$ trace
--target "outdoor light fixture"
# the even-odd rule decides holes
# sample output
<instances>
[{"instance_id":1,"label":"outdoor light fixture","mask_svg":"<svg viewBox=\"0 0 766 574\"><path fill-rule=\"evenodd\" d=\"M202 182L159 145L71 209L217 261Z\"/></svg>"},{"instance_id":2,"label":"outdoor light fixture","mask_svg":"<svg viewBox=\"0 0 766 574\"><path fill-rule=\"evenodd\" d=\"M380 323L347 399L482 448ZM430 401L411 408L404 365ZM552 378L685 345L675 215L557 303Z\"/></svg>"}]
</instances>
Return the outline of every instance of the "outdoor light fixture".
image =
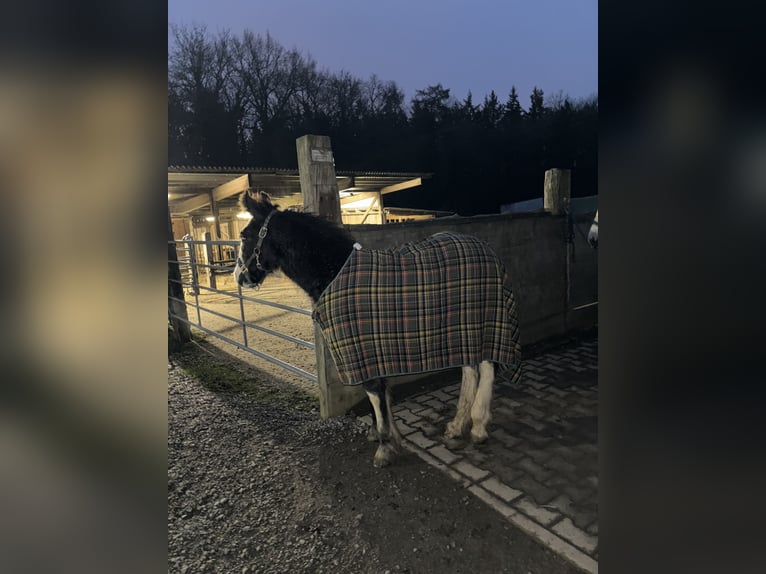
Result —
<instances>
[{"instance_id":1,"label":"outdoor light fixture","mask_svg":"<svg viewBox=\"0 0 766 574\"><path fill-rule=\"evenodd\" d=\"M213 216L209 216L205 217L205 219L206 221L211 222L215 221L215 217Z\"/></svg>"},{"instance_id":2,"label":"outdoor light fixture","mask_svg":"<svg viewBox=\"0 0 766 574\"><path fill-rule=\"evenodd\" d=\"M246 220L252 218L252 215L248 212L243 212L245 211L241 212L238 212L236 215L237 218Z\"/></svg>"}]
</instances>

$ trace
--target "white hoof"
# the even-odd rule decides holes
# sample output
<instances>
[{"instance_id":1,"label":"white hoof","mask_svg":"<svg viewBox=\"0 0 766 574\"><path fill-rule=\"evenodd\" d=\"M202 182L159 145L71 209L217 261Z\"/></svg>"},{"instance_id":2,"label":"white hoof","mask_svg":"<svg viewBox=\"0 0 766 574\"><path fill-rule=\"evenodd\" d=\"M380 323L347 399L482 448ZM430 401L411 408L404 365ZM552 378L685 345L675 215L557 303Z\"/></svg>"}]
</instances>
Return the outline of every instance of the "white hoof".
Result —
<instances>
[{"instance_id":1,"label":"white hoof","mask_svg":"<svg viewBox=\"0 0 766 574\"><path fill-rule=\"evenodd\" d=\"M445 439L450 439L463 438L466 429L462 425L456 424L454 420L452 422L448 423L444 435L443 435Z\"/></svg>"}]
</instances>

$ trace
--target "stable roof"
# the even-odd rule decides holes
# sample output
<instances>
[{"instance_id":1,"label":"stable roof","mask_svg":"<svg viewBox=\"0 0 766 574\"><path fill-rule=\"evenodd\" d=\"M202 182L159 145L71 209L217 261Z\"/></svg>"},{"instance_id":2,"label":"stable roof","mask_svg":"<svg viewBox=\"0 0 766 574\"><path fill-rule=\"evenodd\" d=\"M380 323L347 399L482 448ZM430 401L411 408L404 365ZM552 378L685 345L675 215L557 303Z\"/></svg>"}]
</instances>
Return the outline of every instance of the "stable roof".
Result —
<instances>
[{"instance_id":1,"label":"stable roof","mask_svg":"<svg viewBox=\"0 0 766 574\"><path fill-rule=\"evenodd\" d=\"M241 193L250 187L268 193L282 209L302 204L299 173L297 169L240 167L169 166L168 171L168 201L172 215L202 216L211 214L211 200L216 202L219 212L239 212L238 200ZM384 195L421 185L423 180L432 177L430 173L350 171L336 171L339 193L345 197L372 192L378 192Z\"/></svg>"}]
</instances>

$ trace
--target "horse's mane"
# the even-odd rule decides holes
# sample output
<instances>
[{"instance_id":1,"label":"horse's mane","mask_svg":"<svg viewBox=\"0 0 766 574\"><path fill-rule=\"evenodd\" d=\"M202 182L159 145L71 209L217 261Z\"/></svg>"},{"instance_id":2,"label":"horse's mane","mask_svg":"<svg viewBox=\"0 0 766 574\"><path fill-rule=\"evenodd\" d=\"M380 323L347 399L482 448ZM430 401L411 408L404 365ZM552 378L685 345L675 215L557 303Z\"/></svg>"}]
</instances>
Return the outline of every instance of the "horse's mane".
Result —
<instances>
[{"instance_id":1,"label":"horse's mane","mask_svg":"<svg viewBox=\"0 0 766 574\"><path fill-rule=\"evenodd\" d=\"M315 215L307 213L289 210L280 211L280 219L286 223L285 227L289 228L291 235L298 237L311 237L323 242L343 244L344 248L348 242L354 243L354 239L350 232L344 227L336 223Z\"/></svg>"}]
</instances>

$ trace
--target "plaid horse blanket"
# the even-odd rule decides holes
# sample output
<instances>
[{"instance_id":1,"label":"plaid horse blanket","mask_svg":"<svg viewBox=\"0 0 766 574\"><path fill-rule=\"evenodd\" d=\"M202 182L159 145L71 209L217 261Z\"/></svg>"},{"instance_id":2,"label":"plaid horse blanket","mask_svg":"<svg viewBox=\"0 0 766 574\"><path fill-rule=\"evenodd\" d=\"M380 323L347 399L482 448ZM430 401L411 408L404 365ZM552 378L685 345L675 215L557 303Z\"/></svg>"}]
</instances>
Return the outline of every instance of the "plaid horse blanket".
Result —
<instances>
[{"instance_id":1,"label":"plaid horse blanket","mask_svg":"<svg viewBox=\"0 0 766 574\"><path fill-rule=\"evenodd\" d=\"M387 250L353 250L342 269L316 302L313 313L344 383L354 385L375 378L420 373L470 365L486 360L519 369L521 361L516 303L511 288L507 285L504 265L487 244L474 237L444 231L419 242L409 243Z\"/></svg>"}]
</instances>

